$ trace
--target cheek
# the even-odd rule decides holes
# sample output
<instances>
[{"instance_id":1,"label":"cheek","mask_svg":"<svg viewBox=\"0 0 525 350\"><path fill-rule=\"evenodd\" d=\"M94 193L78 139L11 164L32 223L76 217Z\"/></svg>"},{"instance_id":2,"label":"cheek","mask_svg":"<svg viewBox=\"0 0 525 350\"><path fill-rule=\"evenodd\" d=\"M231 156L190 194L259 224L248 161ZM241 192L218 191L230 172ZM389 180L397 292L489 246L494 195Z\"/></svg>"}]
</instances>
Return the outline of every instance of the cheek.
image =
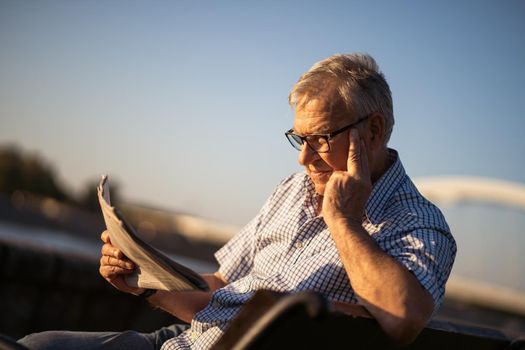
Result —
<instances>
[{"instance_id":1,"label":"cheek","mask_svg":"<svg viewBox=\"0 0 525 350\"><path fill-rule=\"evenodd\" d=\"M349 145L348 136L340 135L342 137L338 139L332 145L332 152L324 154L323 160L334 170L339 171L347 171L348 151Z\"/></svg>"},{"instance_id":2,"label":"cheek","mask_svg":"<svg viewBox=\"0 0 525 350\"><path fill-rule=\"evenodd\" d=\"M346 171L347 165L347 152L339 152L335 153L330 153L326 155L323 159L324 161L332 170L337 171Z\"/></svg>"}]
</instances>

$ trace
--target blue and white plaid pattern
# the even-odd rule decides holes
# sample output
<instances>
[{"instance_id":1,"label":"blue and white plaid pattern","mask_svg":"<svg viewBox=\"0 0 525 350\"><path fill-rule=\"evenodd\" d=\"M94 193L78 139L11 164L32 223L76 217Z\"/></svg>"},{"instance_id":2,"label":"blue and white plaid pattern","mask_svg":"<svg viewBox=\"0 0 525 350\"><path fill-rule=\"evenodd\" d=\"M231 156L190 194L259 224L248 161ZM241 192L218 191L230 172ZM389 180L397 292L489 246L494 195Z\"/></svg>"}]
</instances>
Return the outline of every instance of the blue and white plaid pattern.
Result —
<instances>
[{"instance_id":1,"label":"blue and white plaid pattern","mask_svg":"<svg viewBox=\"0 0 525 350\"><path fill-rule=\"evenodd\" d=\"M244 303L260 288L286 292L309 290L319 292L331 300L353 303L357 300L326 225L321 217L316 216L316 196L313 184L306 173L297 173L284 180L276 189L257 216L220 250L215 254L220 265L219 272L230 282L227 286L215 292L206 308L197 313L188 330L179 336L169 340L163 345L162 350L188 349L208 349L219 339L228 323L237 314ZM420 282L432 294L437 310L444 295L444 290L456 253L456 244L441 212L432 204L421 196L407 175L395 151L390 149L390 156L396 159L394 164L374 186L367 204L363 226L382 249L413 272Z\"/></svg>"}]
</instances>

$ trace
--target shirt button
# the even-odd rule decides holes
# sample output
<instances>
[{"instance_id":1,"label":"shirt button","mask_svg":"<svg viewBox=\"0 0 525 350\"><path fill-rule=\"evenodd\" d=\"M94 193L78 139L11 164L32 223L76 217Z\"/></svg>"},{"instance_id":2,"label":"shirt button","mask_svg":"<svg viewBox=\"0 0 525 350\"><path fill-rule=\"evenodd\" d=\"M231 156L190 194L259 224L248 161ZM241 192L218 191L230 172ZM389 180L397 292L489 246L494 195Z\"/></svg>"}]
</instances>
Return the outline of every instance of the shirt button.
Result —
<instances>
[{"instance_id":1,"label":"shirt button","mask_svg":"<svg viewBox=\"0 0 525 350\"><path fill-rule=\"evenodd\" d=\"M297 241L295 244L295 248L297 249L301 249L303 247L303 243L301 241Z\"/></svg>"},{"instance_id":2,"label":"shirt button","mask_svg":"<svg viewBox=\"0 0 525 350\"><path fill-rule=\"evenodd\" d=\"M192 331L191 334L191 339L194 340L197 338L197 333L196 331Z\"/></svg>"}]
</instances>

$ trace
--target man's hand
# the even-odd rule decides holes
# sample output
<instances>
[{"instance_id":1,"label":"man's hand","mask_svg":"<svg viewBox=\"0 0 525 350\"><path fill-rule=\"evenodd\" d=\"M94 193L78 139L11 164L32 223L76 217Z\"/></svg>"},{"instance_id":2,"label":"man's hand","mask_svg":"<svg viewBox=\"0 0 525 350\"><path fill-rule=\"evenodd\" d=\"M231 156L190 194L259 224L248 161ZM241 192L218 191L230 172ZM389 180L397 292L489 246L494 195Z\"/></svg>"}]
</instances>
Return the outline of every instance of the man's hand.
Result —
<instances>
[{"instance_id":1,"label":"man's hand","mask_svg":"<svg viewBox=\"0 0 525 350\"><path fill-rule=\"evenodd\" d=\"M347 163L347 171L337 171L333 172L325 187L322 209L322 213L325 221L329 227L339 221L346 221L348 224L361 226L364 212L366 204L372 190L371 177L368 162L365 143L359 136L357 129L352 128L349 133L349 147Z\"/></svg>"},{"instance_id":2,"label":"man's hand","mask_svg":"<svg viewBox=\"0 0 525 350\"><path fill-rule=\"evenodd\" d=\"M149 303L170 313L181 320L189 323L197 312L201 310L210 302L212 293L217 289L223 287L227 282L223 276L218 272L214 274L208 274L202 276L209 285L211 290L207 292L195 291L174 291L158 290L155 294L148 298ZM100 267L99 272L106 280L120 291L137 295L141 294L145 289L141 288L134 288L127 285L124 279L125 275L132 273L135 266L119 249L112 245L110 239L108 231L104 231L101 235L101 239L105 243L101 250L102 256L100 260Z\"/></svg>"},{"instance_id":3,"label":"man's hand","mask_svg":"<svg viewBox=\"0 0 525 350\"><path fill-rule=\"evenodd\" d=\"M137 295L145 290L141 288L134 288L127 285L124 279L124 276L133 272L135 265L117 248L112 245L110 241L109 232L105 230L101 235L101 239L105 243L102 247L101 252L102 256L100 260L100 265L99 272L106 280L120 291Z\"/></svg>"}]
</instances>

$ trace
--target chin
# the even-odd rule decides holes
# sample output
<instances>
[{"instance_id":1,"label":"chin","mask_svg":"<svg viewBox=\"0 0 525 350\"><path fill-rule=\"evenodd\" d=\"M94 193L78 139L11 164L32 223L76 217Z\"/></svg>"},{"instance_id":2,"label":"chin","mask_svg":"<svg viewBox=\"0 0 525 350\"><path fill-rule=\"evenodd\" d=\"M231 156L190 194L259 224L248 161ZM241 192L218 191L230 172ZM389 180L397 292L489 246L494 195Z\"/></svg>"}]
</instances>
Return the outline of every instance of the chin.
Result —
<instances>
[{"instance_id":1,"label":"chin","mask_svg":"<svg viewBox=\"0 0 525 350\"><path fill-rule=\"evenodd\" d=\"M316 193L321 196L323 196L325 189L325 185L327 184L320 184L314 183Z\"/></svg>"}]
</instances>

